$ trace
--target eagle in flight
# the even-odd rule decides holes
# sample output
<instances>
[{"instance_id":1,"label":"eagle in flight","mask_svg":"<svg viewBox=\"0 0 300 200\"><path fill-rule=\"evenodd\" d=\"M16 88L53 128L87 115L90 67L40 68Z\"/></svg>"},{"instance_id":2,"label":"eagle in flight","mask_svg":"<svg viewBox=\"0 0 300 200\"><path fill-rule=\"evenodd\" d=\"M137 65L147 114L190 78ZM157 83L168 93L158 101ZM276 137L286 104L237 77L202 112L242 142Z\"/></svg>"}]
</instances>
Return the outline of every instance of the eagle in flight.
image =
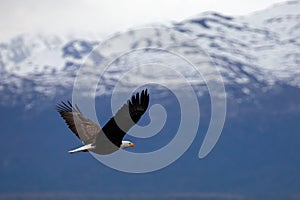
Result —
<instances>
[{"instance_id":1,"label":"eagle in flight","mask_svg":"<svg viewBox=\"0 0 300 200\"><path fill-rule=\"evenodd\" d=\"M146 88L146 90L142 90L141 94L137 93L123 105L113 117L107 122L103 128L100 128L100 126L88 118L83 115L77 105L72 105L69 101L66 103L62 102L56 106L56 110L60 113L61 117L64 119L68 126L75 135L82 141L84 145L76 149L69 151L69 153L84 152L88 152L88 151L103 155L109 154L121 149L129 147L134 147L133 143L129 141L123 141L124 137L131 127L132 127L139 121L141 117L146 111L148 107L149 103L149 95Z\"/></svg>"}]
</instances>

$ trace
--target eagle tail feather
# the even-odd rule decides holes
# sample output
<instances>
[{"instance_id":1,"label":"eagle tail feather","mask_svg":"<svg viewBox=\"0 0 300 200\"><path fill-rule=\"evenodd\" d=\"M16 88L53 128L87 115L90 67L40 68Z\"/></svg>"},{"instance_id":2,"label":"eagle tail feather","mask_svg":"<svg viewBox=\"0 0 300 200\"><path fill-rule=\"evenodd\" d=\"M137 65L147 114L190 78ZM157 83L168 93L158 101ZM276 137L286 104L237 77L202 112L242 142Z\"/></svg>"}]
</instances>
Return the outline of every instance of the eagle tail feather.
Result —
<instances>
[{"instance_id":1,"label":"eagle tail feather","mask_svg":"<svg viewBox=\"0 0 300 200\"><path fill-rule=\"evenodd\" d=\"M92 145L94 144L89 144L82 146L73 150L68 151L70 154L78 152L85 152L91 150L95 148L96 147Z\"/></svg>"}]
</instances>

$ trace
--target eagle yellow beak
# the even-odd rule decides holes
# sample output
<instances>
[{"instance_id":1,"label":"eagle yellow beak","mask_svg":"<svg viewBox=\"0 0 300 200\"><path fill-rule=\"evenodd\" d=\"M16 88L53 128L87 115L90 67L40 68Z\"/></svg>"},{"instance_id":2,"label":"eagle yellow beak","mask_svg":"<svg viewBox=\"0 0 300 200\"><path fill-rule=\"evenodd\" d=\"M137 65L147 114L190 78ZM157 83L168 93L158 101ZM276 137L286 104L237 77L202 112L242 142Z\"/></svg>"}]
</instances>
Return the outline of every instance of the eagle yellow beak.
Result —
<instances>
[{"instance_id":1,"label":"eagle yellow beak","mask_svg":"<svg viewBox=\"0 0 300 200\"><path fill-rule=\"evenodd\" d=\"M130 143L129 145L130 147L134 147L135 146L134 143Z\"/></svg>"}]
</instances>

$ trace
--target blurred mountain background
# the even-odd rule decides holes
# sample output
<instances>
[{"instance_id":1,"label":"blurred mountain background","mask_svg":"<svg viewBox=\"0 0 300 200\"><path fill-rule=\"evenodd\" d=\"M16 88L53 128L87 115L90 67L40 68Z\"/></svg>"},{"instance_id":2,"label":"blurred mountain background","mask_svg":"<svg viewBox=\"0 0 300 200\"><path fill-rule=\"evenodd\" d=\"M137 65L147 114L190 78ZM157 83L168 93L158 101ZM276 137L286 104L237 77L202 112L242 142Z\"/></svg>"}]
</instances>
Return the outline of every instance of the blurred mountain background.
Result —
<instances>
[{"instance_id":1,"label":"blurred mountain background","mask_svg":"<svg viewBox=\"0 0 300 200\"><path fill-rule=\"evenodd\" d=\"M108 168L86 153L69 155L67 151L81 144L66 126L54 108L59 101L71 99L73 84L78 70L91 51L102 42L94 37L74 38L58 35L22 34L0 44L0 128L1 132L0 149L0 199L162 199L300 199L300 154L300 20L300 1L288 1L248 15L236 17L214 12L206 12L180 22L174 22L162 26L190 36L211 58L220 71L224 80L227 97L227 112L225 124L221 137L212 152L203 159L198 159L198 152L207 129L210 118L211 104L209 94L205 88L200 91L198 98L201 109L201 119L196 139L186 153L178 160L171 165L161 170L146 174L128 174ZM180 112L178 103L170 92L163 96L150 83L151 104L161 103L165 106L168 116L167 124L155 137L144 139L134 138L137 152L158 149L172 139L178 127ZM102 80L101 88L96 99L96 107L100 124L104 125L111 116L110 101L113 83L122 75L122 68L108 72ZM150 45L161 38L138 38L132 34L128 48L134 49L145 43ZM142 119L141 124L149 123L149 117L147 113ZM195 86L202 86L200 80ZM176 41L180 45L184 44L180 41ZM135 82L134 78L128 82Z\"/></svg>"}]
</instances>

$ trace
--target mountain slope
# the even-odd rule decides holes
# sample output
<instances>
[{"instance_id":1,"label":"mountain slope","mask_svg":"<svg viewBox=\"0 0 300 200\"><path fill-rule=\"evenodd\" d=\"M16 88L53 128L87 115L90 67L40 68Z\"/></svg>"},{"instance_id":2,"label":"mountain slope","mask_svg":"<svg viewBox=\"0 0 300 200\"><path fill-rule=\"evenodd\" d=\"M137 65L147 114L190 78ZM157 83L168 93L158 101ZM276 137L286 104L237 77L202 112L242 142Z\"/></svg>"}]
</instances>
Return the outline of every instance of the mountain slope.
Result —
<instances>
[{"instance_id":1,"label":"mountain slope","mask_svg":"<svg viewBox=\"0 0 300 200\"><path fill-rule=\"evenodd\" d=\"M300 117L299 42L300 34L299 29L300 1L292 1L275 5L267 9L246 16L234 17L212 12L207 12L181 22L172 23L167 29L188 35L193 44L174 39L177 44L166 50L177 50L185 55L198 58L198 51L190 51L196 43L207 52L220 71L224 80L227 98L226 118L224 128L217 144L205 159L198 159L199 150L209 126L212 114L211 99L204 81L189 71L189 65L164 51L132 51L129 56L116 59L101 78L95 103L99 124L103 126L112 115L111 102L111 93L119 78L125 74L129 64L141 66L136 72L139 76L131 76L125 80L125 87L149 80L150 107L160 104L164 107L167 114L166 122L160 131L152 137L147 138L125 137L135 142L136 146L132 151L137 153L154 151L166 145L175 137L182 115L178 100L171 91L154 83L164 78L179 87L175 78L149 72L142 64L153 60L158 62L162 57L164 62L158 64L168 64L192 80L195 91L200 91L197 96L201 111L199 126L196 137L186 152L177 160L167 167L151 173L139 174L130 174L117 171L102 164L87 153L69 155L67 151L81 145L80 141L73 135L54 108L57 102L71 99L74 80L81 65L89 55L101 42L86 38L70 39L60 36L22 35L0 45L0 111L0 149L0 199L129 199L284 199L299 199L300 176L299 172L300 162L300 128L299 123ZM137 37L137 31L130 31L123 45L132 50L142 46L160 45L167 42L170 37L162 39L162 30L166 26L160 26L156 35ZM140 125L147 125L151 119L156 119L151 110L142 117ZM95 68L88 72L88 84L92 80L97 79L99 74ZM187 120L190 124L196 120L188 114ZM204 69L208 71L214 66L210 62ZM98 61L106 60L103 55L99 55ZM209 80L214 80L215 76L211 76Z\"/></svg>"},{"instance_id":2,"label":"mountain slope","mask_svg":"<svg viewBox=\"0 0 300 200\"><path fill-rule=\"evenodd\" d=\"M178 23L174 23L167 28L186 34L198 44L213 60L221 72L229 93L234 93L238 91L239 95L251 96L258 90L266 90L278 82L293 86L300 87L299 54L299 15L300 5L299 1L282 3L250 15L238 17L225 16L221 14L212 12L203 13L198 16ZM11 99L10 95L15 94L22 100L32 102L34 98L22 97L22 91L29 93L37 93L50 99L59 94L71 89L78 69L93 48L97 47L100 41L92 41L88 39L68 40L60 36L22 35L16 37L9 42L0 44L0 71L2 78L0 82L0 88L3 92L4 99ZM134 49L146 41L146 46L159 41L159 38L135 38L131 30L127 49ZM117 71L108 72L108 77L104 78L104 87L112 84L106 81L117 80L122 73ZM184 41L176 41L179 46L184 46ZM175 68L181 67L175 63ZM103 91L109 91L110 86ZM235 92L229 90L235 87ZM127 80L133 83L134 80ZM160 30L158 27L158 35Z\"/></svg>"}]
</instances>

